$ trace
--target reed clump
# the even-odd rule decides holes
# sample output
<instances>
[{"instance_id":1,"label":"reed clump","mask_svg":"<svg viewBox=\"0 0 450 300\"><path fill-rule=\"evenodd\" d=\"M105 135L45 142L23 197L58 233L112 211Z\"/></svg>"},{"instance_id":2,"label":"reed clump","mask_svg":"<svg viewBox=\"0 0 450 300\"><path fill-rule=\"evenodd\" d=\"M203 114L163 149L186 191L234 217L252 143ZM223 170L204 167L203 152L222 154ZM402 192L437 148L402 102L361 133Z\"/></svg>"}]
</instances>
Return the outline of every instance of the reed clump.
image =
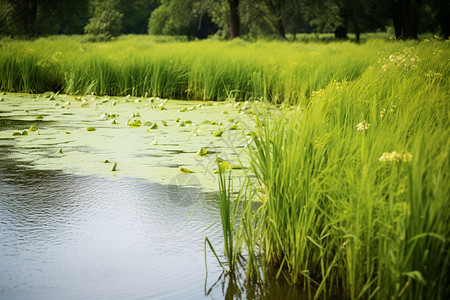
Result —
<instances>
[{"instance_id":1,"label":"reed clump","mask_svg":"<svg viewBox=\"0 0 450 300\"><path fill-rule=\"evenodd\" d=\"M447 42L432 47L426 42L413 46L401 43L402 48L391 52L385 50L362 74L350 81L331 81L322 89L312 92L309 98L295 106L254 106L256 126L250 151L252 176L243 189L252 189L254 196L262 205L250 214L242 213L243 222L240 229L244 234L250 229L253 233L250 246L265 271L278 268L278 276L284 276L307 292L311 299L448 299L450 292L448 284L450 265L449 239L450 235L449 197L450 193L450 158L449 93L450 87Z\"/></svg>"},{"instance_id":2,"label":"reed clump","mask_svg":"<svg viewBox=\"0 0 450 300\"><path fill-rule=\"evenodd\" d=\"M260 112L255 148L251 153L257 181L264 191L262 212L266 223L260 239L266 262L278 265L290 274L291 280L303 284L311 295L331 297L336 293L350 299L363 298L400 298L445 299L449 292L447 284L450 257L448 247L450 233L448 208L449 182L449 101L448 65L442 64L443 52L420 47L406 48L377 61L357 80L350 82L333 82L310 98L307 104L289 112Z\"/></svg>"},{"instance_id":3,"label":"reed clump","mask_svg":"<svg viewBox=\"0 0 450 300\"><path fill-rule=\"evenodd\" d=\"M233 98L238 100L267 99L276 102L288 101L294 103L308 99L312 92L324 88L331 80L344 81L351 81L360 77L380 56L379 51L395 51L405 46L380 39L374 39L360 45L349 42L329 43L293 43L261 41L250 43L238 39L230 42L212 40L188 42L173 40L160 41L154 37L138 36L127 36L108 43L86 43L79 37L57 37L43 38L33 41L1 40L0 45L0 89L6 91L39 93L51 90L69 94L80 94L150 96L155 96L167 98L222 100L226 98ZM417 42L409 42L405 45L417 45ZM429 47L432 48L436 42L432 42Z\"/></svg>"}]
</instances>

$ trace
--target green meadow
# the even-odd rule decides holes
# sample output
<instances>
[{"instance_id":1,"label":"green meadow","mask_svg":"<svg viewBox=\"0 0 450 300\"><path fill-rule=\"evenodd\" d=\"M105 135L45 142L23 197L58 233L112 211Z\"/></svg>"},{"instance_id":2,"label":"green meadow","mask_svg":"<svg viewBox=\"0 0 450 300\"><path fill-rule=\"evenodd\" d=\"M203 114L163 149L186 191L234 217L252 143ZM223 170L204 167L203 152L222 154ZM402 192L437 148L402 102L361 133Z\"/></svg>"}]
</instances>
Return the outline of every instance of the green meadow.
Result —
<instances>
[{"instance_id":1,"label":"green meadow","mask_svg":"<svg viewBox=\"0 0 450 300\"><path fill-rule=\"evenodd\" d=\"M184 100L253 101L252 108L246 111L254 120L254 125L241 123L241 129L247 134L249 166L246 179L238 186L227 179L234 174L227 163L219 162L219 181L221 216L225 246L223 252L216 245L215 251L224 268L231 277L243 264L247 280L262 282L273 273L302 288L310 299L449 299L450 240L450 125L450 42L437 39L401 42L372 38L361 44L346 42L301 42L260 41L252 43L236 39L230 42L209 40L188 42L149 37L126 36L107 43L86 43L75 37L42 38L34 41L1 40L0 45L0 89L5 92L41 93L51 91L74 95L157 97Z\"/></svg>"}]
</instances>

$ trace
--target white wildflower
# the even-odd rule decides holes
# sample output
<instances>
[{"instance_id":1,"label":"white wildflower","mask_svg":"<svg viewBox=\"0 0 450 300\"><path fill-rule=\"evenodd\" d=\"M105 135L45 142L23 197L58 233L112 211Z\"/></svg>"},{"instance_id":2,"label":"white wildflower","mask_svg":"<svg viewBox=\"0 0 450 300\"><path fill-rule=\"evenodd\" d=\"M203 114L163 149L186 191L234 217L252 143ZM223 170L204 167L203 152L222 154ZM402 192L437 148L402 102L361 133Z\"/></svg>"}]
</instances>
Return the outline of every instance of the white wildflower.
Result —
<instances>
[{"instance_id":1,"label":"white wildflower","mask_svg":"<svg viewBox=\"0 0 450 300\"><path fill-rule=\"evenodd\" d=\"M365 120L362 121L362 122L357 125L357 131L361 131L366 130L370 127L370 124Z\"/></svg>"},{"instance_id":2,"label":"white wildflower","mask_svg":"<svg viewBox=\"0 0 450 300\"><path fill-rule=\"evenodd\" d=\"M405 152L403 154L395 151L391 152L393 153L385 152L384 152L378 160L381 162L408 162L412 160L413 156L409 153Z\"/></svg>"}]
</instances>

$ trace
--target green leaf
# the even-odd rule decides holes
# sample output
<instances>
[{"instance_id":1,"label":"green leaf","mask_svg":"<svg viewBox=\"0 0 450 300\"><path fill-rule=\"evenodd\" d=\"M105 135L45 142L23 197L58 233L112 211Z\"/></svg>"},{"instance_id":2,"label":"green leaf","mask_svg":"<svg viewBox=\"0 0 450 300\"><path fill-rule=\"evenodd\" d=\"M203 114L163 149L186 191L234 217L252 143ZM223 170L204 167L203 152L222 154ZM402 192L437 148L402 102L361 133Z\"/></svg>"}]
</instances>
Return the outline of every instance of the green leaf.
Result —
<instances>
[{"instance_id":1,"label":"green leaf","mask_svg":"<svg viewBox=\"0 0 450 300\"><path fill-rule=\"evenodd\" d=\"M216 137L218 137L222 136L223 132L223 130L220 130L215 132L212 134Z\"/></svg>"},{"instance_id":2,"label":"green leaf","mask_svg":"<svg viewBox=\"0 0 450 300\"><path fill-rule=\"evenodd\" d=\"M202 148L200 148L197 152L196 154L199 156L205 156L208 152L206 149Z\"/></svg>"},{"instance_id":3,"label":"green leaf","mask_svg":"<svg viewBox=\"0 0 450 300\"><path fill-rule=\"evenodd\" d=\"M194 173L194 172L188 169L183 167L179 167L179 170L184 173Z\"/></svg>"},{"instance_id":4,"label":"green leaf","mask_svg":"<svg viewBox=\"0 0 450 300\"><path fill-rule=\"evenodd\" d=\"M87 127L86 130L90 132L94 132L95 130L95 128L93 127Z\"/></svg>"}]
</instances>

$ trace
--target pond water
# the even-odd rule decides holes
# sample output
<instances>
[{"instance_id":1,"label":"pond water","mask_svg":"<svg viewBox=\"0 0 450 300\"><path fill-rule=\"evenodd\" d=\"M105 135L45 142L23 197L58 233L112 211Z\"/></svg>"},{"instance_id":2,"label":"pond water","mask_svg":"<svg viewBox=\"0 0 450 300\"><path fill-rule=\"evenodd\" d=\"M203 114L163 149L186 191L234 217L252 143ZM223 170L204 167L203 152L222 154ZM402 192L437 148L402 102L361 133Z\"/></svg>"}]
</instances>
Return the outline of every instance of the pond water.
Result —
<instances>
[{"instance_id":1,"label":"pond water","mask_svg":"<svg viewBox=\"0 0 450 300\"><path fill-rule=\"evenodd\" d=\"M291 298L299 297L297 291L278 281L261 288L247 283L242 279L232 280L221 275L222 270L211 253L207 250L208 276L205 267L204 237L208 237L219 252L222 248L219 204L217 194L217 178L213 171L216 166L216 155L235 164L247 165L245 150L247 138L241 131L230 128L238 119L240 128L250 129L251 120L241 107L229 103L215 104L199 102L163 101L158 99L102 98L91 96L79 99L70 96L10 94L1 96L0 115L0 299L154 299ZM146 126L135 127L126 126L131 114L143 124L147 121L158 124L156 130ZM232 171L237 185L246 168ZM200 148L208 149L206 157L195 155ZM178 167L189 169L195 173L182 173ZM221 137L213 136L217 130L224 130ZM95 131L87 132L86 127L94 127ZM114 162L118 163L115 171L111 171ZM13 135L25 131L28 135ZM183 120L185 126L178 126Z\"/></svg>"}]
</instances>

